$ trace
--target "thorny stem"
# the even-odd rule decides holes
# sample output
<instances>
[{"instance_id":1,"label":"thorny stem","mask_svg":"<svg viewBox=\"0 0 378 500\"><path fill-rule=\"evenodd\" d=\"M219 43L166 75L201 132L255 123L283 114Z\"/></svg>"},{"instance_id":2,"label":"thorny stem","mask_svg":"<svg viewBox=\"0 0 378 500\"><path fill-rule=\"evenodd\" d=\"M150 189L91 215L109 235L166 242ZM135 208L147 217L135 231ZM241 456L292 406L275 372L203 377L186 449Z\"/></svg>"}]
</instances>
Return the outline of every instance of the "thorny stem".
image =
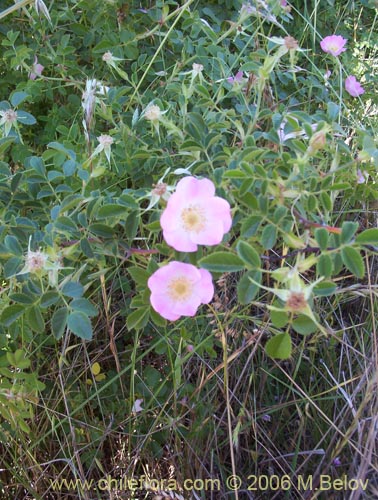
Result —
<instances>
[{"instance_id":1,"label":"thorny stem","mask_svg":"<svg viewBox=\"0 0 378 500\"><path fill-rule=\"evenodd\" d=\"M337 234L341 234L342 230L341 228L336 227L310 221L300 214L300 212L295 209L292 210L294 214L302 224L304 224L306 228L314 227L317 228L323 228L327 230L328 232Z\"/></svg>"}]
</instances>

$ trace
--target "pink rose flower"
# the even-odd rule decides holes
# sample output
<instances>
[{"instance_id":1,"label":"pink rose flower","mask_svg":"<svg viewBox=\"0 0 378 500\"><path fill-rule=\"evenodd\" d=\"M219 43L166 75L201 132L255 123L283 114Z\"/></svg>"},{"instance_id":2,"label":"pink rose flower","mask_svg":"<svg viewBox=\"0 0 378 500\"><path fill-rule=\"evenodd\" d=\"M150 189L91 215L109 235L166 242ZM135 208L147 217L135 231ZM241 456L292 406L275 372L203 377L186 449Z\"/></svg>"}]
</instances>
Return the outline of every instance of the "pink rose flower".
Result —
<instances>
[{"instance_id":1,"label":"pink rose flower","mask_svg":"<svg viewBox=\"0 0 378 500\"><path fill-rule=\"evenodd\" d=\"M336 57L346 50L345 45L348 41L341 36L337 35L332 35L324 38L320 43L320 45L323 51L332 55Z\"/></svg>"},{"instance_id":2,"label":"pink rose flower","mask_svg":"<svg viewBox=\"0 0 378 500\"><path fill-rule=\"evenodd\" d=\"M38 59L35 55L34 63L28 76L29 76L29 79L34 80L35 80L37 76L41 76L44 66L38 63Z\"/></svg>"},{"instance_id":3,"label":"pink rose flower","mask_svg":"<svg viewBox=\"0 0 378 500\"><path fill-rule=\"evenodd\" d=\"M169 198L167 206L162 215L160 221L165 241L171 246L178 251L192 252L197 250L198 245L217 245L222 241L224 234L230 230L232 223L230 206L227 201L215 195L215 186L210 180L206 179L199 180L193 177L188 176L178 182L175 193Z\"/></svg>"},{"instance_id":4,"label":"pink rose flower","mask_svg":"<svg viewBox=\"0 0 378 500\"><path fill-rule=\"evenodd\" d=\"M194 316L199 306L210 302L214 294L214 288L211 275L208 270L198 269L194 265L173 261L154 272L148 280L148 286L151 291L150 301L153 309L163 317L174 322L182 316Z\"/></svg>"},{"instance_id":5,"label":"pink rose flower","mask_svg":"<svg viewBox=\"0 0 378 500\"><path fill-rule=\"evenodd\" d=\"M357 97L365 92L364 88L362 86L353 75L349 76L345 79L345 88L348 93L353 97Z\"/></svg>"}]
</instances>

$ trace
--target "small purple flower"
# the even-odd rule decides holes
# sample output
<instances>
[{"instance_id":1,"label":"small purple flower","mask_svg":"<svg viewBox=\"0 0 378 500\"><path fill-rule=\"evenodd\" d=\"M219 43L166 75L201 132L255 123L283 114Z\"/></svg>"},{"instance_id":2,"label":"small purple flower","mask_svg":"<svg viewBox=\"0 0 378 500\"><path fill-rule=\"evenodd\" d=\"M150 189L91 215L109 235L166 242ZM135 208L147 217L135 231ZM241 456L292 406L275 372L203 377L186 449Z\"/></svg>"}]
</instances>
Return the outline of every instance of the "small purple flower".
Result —
<instances>
[{"instance_id":1,"label":"small purple flower","mask_svg":"<svg viewBox=\"0 0 378 500\"><path fill-rule=\"evenodd\" d=\"M369 176L370 175L366 172L362 172L359 168L357 171L357 182L358 184L362 184L364 183L368 180Z\"/></svg>"},{"instance_id":2,"label":"small purple flower","mask_svg":"<svg viewBox=\"0 0 378 500\"><path fill-rule=\"evenodd\" d=\"M34 62L31 68L31 71L28 76L29 76L29 79L34 80L35 80L37 76L41 76L44 66L38 63L38 59L36 55L34 61Z\"/></svg>"},{"instance_id":3,"label":"small purple flower","mask_svg":"<svg viewBox=\"0 0 378 500\"><path fill-rule=\"evenodd\" d=\"M242 71L238 71L234 77L232 76L227 78L227 82L234 85L235 84L239 84L243 83L244 80L243 73Z\"/></svg>"},{"instance_id":4,"label":"small purple flower","mask_svg":"<svg viewBox=\"0 0 378 500\"><path fill-rule=\"evenodd\" d=\"M357 80L355 76L351 75L346 78L345 83L345 88L348 93L353 97L357 97L365 92L364 88L362 86Z\"/></svg>"}]
</instances>

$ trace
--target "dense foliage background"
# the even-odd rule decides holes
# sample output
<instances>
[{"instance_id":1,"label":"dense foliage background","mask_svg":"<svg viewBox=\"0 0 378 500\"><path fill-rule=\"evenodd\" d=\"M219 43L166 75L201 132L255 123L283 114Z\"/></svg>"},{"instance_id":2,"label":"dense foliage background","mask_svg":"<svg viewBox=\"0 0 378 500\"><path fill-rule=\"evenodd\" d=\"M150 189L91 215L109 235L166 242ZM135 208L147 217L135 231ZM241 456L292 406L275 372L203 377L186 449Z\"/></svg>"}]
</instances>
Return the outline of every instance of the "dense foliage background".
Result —
<instances>
[{"instance_id":1,"label":"dense foliage background","mask_svg":"<svg viewBox=\"0 0 378 500\"><path fill-rule=\"evenodd\" d=\"M378 116L377 111L377 4L376 0L236 1L163 1L23 0L3 2L0 18L0 454L0 490L3 498L31 499L96 498L323 498L318 488L322 475L368 481L349 498L374 498L377 493L377 390L378 372L376 316L378 230L377 225ZM233 225L219 246L203 246L195 253L177 252L164 241L159 220L170 193L185 174L211 180L232 209ZM148 277L173 259L211 271L215 285L214 301L200 308L196 316L168 322L151 307ZM147 476L142 488L127 491L119 484L100 491L84 480L138 478ZM347 39L346 50L336 58L320 49L320 40L334 33ZM220 491L185 488L185 479L220 479ZM345 79L354 74L365 92L354 98L345 88ZM278 478L278 488L271 482L250 490L252 475ZM286 295L305 293L305 307L289 308ZM175 489L151 488L151 479L177 482ZM239 492L233 492L226 479L237 474L242 480ZM298 488L298 477L313 477L312 490ZM331 489L332 498L346 498L346 490Z\"/></svg>"}]
</instances>

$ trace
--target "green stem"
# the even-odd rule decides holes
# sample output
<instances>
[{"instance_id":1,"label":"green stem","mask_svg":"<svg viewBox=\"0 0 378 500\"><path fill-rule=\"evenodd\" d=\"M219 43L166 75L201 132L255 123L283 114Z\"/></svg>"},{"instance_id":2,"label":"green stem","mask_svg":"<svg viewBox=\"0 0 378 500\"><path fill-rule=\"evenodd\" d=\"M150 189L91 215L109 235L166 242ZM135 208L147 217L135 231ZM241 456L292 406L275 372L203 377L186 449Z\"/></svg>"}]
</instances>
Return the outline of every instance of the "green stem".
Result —
<instances>
[{"instance_id":1,"label":"green stem","mask_svg":"<svg viewBox=\"0 0 378 500\"><path fill-rule=\"evenodd\" d=\"M4 18L5 17L15 11L18 10L23 7L30 3L32 3L33 0L20 0L20 1L13 5L8 8L2 12L0 12L0 19Z\"/></svg>"}]
</instances>

